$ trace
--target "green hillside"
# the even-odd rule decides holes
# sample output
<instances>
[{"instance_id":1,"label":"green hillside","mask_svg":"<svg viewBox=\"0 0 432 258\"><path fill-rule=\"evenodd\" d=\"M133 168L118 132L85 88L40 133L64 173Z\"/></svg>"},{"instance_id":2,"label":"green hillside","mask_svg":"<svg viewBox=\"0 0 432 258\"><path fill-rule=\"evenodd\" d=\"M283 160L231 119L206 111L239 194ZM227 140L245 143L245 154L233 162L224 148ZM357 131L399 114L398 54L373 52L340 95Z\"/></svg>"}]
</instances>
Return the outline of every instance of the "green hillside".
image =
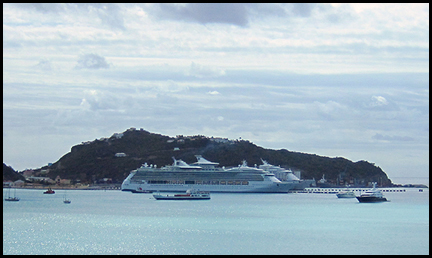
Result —
<instances>
[{"instance_id":1,"label":"green hillside","mask_svg":"<svg viewBox=\"0 0 432 258\"><path fill-rule=\"evenodd\" d=\"M58 175L62 178L70 179L84 183L93 183L104 178L111 178L114 183L121 183L131 170L138 168L144 163L154 164L159 167L173 163L172 157L183 160L188 163L196 162L195 155L199 154L209 160L220 163L220 167L238 166L245 159L249 166L262 164L261 158L272 164L301 171L304 179L320 179L324 173L327 180L334 181L338 178L346 183L353 180L366 183L372 181L382 182L382 186L390 186L391 182L383 171L378 167L366 161L353 162L343 158L331 158L310 154L289 151L284 149L280 150L265 149L245 140L240 140L231 141L200 136L184 136L171 137L152 133L142 130L129 129L122 133L108 138L96 140L71 147L71 152L66 154L49 167L49 177L53 179ZM115 153L125 153L126 157L116 157ZM47 169L47 166L40 169Z\"/></svg>"},{"instance_id":2,"label":"green hillside","mask_svg":"<svg viewBox=\"0 0 432 258\"><path fill-rule=\"evenodd\" d=\"M23 176L15 171L14 169L9 166L7 166L4 162L3 164L3 181L6 181L11 180L9 181L23 180L24 182L24 176Z\"/></svg>"}]
</instances>

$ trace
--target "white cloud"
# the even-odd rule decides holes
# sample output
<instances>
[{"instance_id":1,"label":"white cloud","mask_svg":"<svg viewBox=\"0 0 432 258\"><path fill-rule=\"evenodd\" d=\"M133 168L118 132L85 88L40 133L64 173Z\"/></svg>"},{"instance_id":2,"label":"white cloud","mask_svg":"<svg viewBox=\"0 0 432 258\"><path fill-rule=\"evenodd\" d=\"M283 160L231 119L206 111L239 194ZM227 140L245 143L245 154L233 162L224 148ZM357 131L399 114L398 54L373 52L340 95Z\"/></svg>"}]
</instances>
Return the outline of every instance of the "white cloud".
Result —
<instances>
[{"instance_id":1,"label":"white cloud","mask_svg":"<svg viewBox=\"0 0 432 258\"><path fill-rule=\"evenodd\" d=\"M331 11L335 7L309 3L296 3L278 4L256 3L189 3L187 4L161 4L154 6L151 10L152 15L161 19L167 19L198 23L201 24L228 24L242 27L246 27L250 25L250 21L254 21L258 18L271 16L276 17L297 17L304 18L311 17L316 11L327 12ZM336 14L332 13L333 17Z\"/></svg>"},{"instance_id":2,"label":"white cloud","mask_svg":"<svg viewBox=\"0 0 432 258\"><path fill-rule=\"evenodd\" d=\"M388 105L388 102L384 97L380 96L372 96L372 100L373 100L372 106L379 106Z\"/></svg>"},{"instance_id":3,"label":"white cloud","mask_svg":"<svg viewBox=\"0 0 432 258\"><path fill-rule=\"evenodd\" d=\"M53 69L52 64L52 62L48 60L41 60L36 66L35 64L35 68L38 69L42 70L43 71L51 71Z\"/></svg>"},{"instance_id":4,"label":"white cloud","mask_svg":"<svg viewBox=\"0 0 432 258\"><path fill-rule=\"evenodd\" d=\"M38 21L43 23L50 22L54 22L60 24L67 22L84 23L90 26L97 24L103 27L107 27L111 29L116 29L125 30L124 23L123 13L120 5L108 3L29 3L13 3L6 7L13 7L19 15L21 21L31 19L34 17L39 17ZM28 16L25 18L22 16ZM31 16L28 15L30 12Z\"/></svg>"},{"instance_id":5,"label":"white cloud","mask_svg":"<svg viewBox=\"0 0 432 258\"><path fill-rule=\"evenodd\" d=\"M189 70L187 73L188 76L193 76L199 78L206 78L219 77L225 75L225 71L221 69L213 67L201 65L194 62L192 62Z\"/></svg>"},{"instance_id":6,"label":"white cloud","mask_svg":"<svg viewBox=\"0 0 432 258\"><path fill-rule=\"evenodd\" d=\"M335 113L339 112L337 111L344 108L342 105L334 101L331 100L324 103L317 102L313 103L317 106L317 111L320 113L324 114L327 116L337 115Z\"/></svg>"},{"instance_id":7,"label":"white cloud","mask_svg":"<svg viewBox=\"0 0 432 258\"><path fill-rule=\"evenodd\" d=\"M248 24L247 12L245 4L238 3L234 4L224 3L191 3L187 4L159 4L158 15L159 17L179 20L191 21L205 24L208 23L224 23L233 24L241 26L244 26Z\"/></svg>"},{"instance_id":8,"label":"white cloud","mask_svg":"<svg viewBox=\"0 0 432 258\"><path fill-rule=\"evenodd\" d=\"M414 139L413 137L403 136L394 136L384 135L377 133L372 138L376 140L391 141L413 141Z\"/></svg>"},{"instance_id":9,"label":"white cloud","mask_svg":"<svg viewBox=\"0 0 432 258\"><path fill-rule=\"evenodd\" d=\"M105 59L105 58L96 54L87 54L80 56L75 67L77 69L105 69L110 67L110 66Z\"/></svg>"}]
</instances>

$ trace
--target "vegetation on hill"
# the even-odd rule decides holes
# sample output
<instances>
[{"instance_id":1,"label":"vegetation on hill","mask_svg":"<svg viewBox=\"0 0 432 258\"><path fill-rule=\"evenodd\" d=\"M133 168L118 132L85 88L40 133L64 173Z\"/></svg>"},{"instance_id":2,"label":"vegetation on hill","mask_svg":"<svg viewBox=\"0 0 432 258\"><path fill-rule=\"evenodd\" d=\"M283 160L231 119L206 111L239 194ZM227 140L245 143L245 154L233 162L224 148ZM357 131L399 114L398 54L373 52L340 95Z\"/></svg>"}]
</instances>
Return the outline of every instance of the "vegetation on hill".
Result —
<instances>
[{"instance_id":1,"label":"vegetation on hill","mask_svg":"<svg viewBox=\"0 0 432 258\"><path fill-rule=\"evenodd\" d=\"M3 181L10 181L23 180L24 182L24 176L15 171L12 167L8 166L4 163L3 164Z\"/></svg>"},{"instance_id":2,"label":"vegetation on hill","mask_svg":"<svg viewBox=\"0 0 432 258\"><path fill-rule=\"evenodd\" d=\"M221 167L238 166L245 159L250 166L262 164L261 159L267 160L271 164L302 171L302 178L311 179L320 179L324 173L328 181L350 182L354 180L359 183L364 183L375 181L385 186L390 186L391 182L381 169L373 164L366 161L353 162L341 157L332 158L309 154L289 151L284 149L280 150L265 149L245 140L238 140L216 139L198 135L186 137L182 136L172 137L151 133L142 129L138 130L131 128L120 134L115 134L109 138L103 138L73 146L70 151L49 167L44 167L39 169L49 169L48 176L53 179L57 176L63 178L72 179L73 182L92 183L109 178L115 183L121 183L131 170L138 168L144 163L156 165L159 167L173 163L172 157L183 160L188 163L192 163L196 161L195 155L201 155L210 161L219 162ZM125 157L116 157L117 153L125 153Z\"/></svg>"}]
</instances>

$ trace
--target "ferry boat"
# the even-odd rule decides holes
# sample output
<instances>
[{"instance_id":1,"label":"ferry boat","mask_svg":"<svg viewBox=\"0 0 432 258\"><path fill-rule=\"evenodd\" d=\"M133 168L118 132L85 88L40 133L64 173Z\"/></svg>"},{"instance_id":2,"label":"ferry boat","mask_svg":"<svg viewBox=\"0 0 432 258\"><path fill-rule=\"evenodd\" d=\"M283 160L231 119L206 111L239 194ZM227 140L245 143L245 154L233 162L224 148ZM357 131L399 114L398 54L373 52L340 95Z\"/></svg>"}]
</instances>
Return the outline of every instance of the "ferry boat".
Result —
<instances>
[{"instance_id":1,"label":"ferry boat","mask_svg":"<svg viewBox=\"0 0 432 258\"><path fill-rule=\"evenodd\" d=\"M165 195L157 194L153 194L153 197L157 200L208 200L210 199L210 195L209 192L204 192L190 189L186 191L186 194Z\"/></svg>"},{"instance_id":2,"label":"ferry boat","mask_svg":"<svg viewBox=\"0 0 432 258\"><path fill-rule=\"evenodd\" d=\"M141 192L154 192L158 191L173 192L184 192L189 189L194 188L199 188L200 190L212 192L230 192L253 193L286 193L292 189L295 184L281 181L276 178L274 174L255 167L249 167L245 161L237 167L227 169L219 167L217 162L212 162L207 160L200 155L195 155L197 162L189 164L181 160L176 160L173 156L174 164L158 168L154 165L143 164L140 168L132 171L123 182L121 187L122 191L130 191L134 193Z\"/></svg>"},{"instance_id":3,"label":"ferry boat","mask_svg":"<svg viewBox=\"0 0 432 258\"><path fill-rule=\"evenodd\" d=\"M354 192L352 190L346 189L347 190L343 190L336 194L338 198L355 198L356 196Z\"/></svg>"},{"instance_id":4,"label":"ferry boat","mask_svg":"<svg viewBox=\"0 0 432 258\"><path fill-rule=\"evenodd\" d=\"M381 202L386 202L387 200L379 189L376 188L376 182L373 182L373 188L367 191L359 196L356 197L359 202L362 203Z\"/></svg>"}]
</instances>

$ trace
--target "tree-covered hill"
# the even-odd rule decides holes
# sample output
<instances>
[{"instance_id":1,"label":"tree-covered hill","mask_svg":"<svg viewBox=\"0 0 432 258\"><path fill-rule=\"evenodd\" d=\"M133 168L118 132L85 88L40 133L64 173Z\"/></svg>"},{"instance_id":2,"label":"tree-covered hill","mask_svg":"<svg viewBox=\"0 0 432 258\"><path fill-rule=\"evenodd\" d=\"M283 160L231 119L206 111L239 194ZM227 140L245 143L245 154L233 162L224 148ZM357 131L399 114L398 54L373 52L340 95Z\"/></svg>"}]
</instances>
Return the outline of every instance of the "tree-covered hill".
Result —
<instances>
[{"instance_id":1,"label":"tree-covered hill","mask_svg":"<svg viewBox=\"0 0 432 258\"><path fill-rule=\"evenodd\" d=\"M353 162L343 158L332 158L309 154L289 151L284 149L280 150L265 149L245 140L216 139L203 136L182 136L172 137L151 133L142 129L138 130L131 128L120 134L115 134L109 138L104 138L80 144L72 147L70 151L49 167L44 167L39 169L49 169L48 176L53 179L58 175L62 178L70 179L84 183L91 183L106 178L111 178L114 183L121 183L131 170L138 168L144 163L157 165L159 167L173 163L172 157L183 160L188 163L192 163L196 161L195 155L199 154L209 160L220 163L220 167L238 166L245 159L249 166L262 165L261 158L272 164L301 171L304 179L320 179L324 173L327 180L336 181L336 179L348 182L353 180L366 183L372 181L380 182L384 186L390 186L391 182L383 171L378 167L366 161ZM120 153L125 153L125 157L115 157Z\"/></svg>"},{"instance_id":2,"label":"tree-covered hill","mask_svg":"<svg viewBox=\"0 0 432 258\"><path fill-rule=\"evenodd\" d=\"M12 167L8 166L4 163L3 164L3 181L6 181L11 180L9 181L23 180L24 182L24 176L23 176L14 170Z\"/></svg>"}]
</instances>

